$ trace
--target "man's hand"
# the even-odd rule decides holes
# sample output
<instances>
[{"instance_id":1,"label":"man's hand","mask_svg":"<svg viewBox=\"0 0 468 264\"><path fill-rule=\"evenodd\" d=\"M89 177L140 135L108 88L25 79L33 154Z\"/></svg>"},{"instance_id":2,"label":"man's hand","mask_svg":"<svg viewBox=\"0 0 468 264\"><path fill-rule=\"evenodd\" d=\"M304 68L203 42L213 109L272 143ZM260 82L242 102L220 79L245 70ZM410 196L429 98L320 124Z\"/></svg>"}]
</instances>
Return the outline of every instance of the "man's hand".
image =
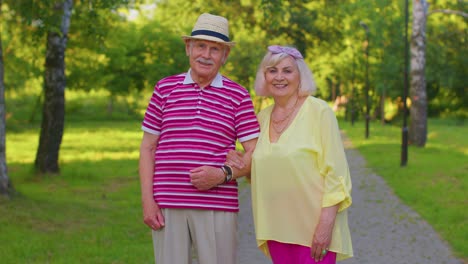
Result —
<instances>
[{"instance_id":1,"label":"man's hand","mask_svg":"<svg viewBox=\"0 0 468 264\"><path fill-rule=\"evenodd\" d=\"M143 211L144 223L151 228L151 229L156 230L163 228L165 224L165 220L163 214L161 210L154 200L150 201L143 202Z\"/></svg>"},{"instance_id":2,"label":"man's hand","mask_svg":"<svg viewBox=\"0 0 468 264\"><path fill-rule=\"evenodd\" d=\"M208 190L224 182L225 176L221 168L218 168L210 166L201 166L190 171L191 183L199 190Z\"/></svg>"}]
</instances>

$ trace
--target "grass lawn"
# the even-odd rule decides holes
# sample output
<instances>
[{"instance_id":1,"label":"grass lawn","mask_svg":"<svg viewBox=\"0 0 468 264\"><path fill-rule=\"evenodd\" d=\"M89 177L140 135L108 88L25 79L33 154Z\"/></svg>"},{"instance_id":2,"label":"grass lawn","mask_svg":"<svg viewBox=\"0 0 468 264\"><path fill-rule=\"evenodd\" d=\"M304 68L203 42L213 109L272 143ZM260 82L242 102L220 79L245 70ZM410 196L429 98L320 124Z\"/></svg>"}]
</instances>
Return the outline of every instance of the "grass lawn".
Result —
<instances>
[{"instance_id":1,"label":"grass lawn","mask_svg":"<svg viewBox=\"0 0 468 264\"><path fill-rule=\"evenodd\" d=\"M384 179L404 203L416 210L422 217L428 221L441 236L445 240L450 244L456 255L468 261L468 214L466 210L468 203L467 196L468 172L468 127L459 125L454 120L440 120L430 119L428 123L428 138L426 146L422 148L410 146L408 154L408 162L406 167L400 167L401 153L401 126L391 125L383 126L375 121L370 123L370 137L365 139L365 126L363 122L355 123L353 127L349 122L340 121L340 125L356 147L365 158L368 166Z\"/></svg>"},{"instance_id":2,"label":"grass lawn","mask_svg":"<svg viewBox=\"0 0 468 264\"><path fill-rule=\"evenodd\" d=\"M94 122L70 123L66 127L60 154L62 172L61 176L37 178L31 174L31 165L34 161L38 138L37 129L30 129L7 136L9 175L16 189L20 194L14 199L8 202L0 200L0 225L3 229L0 233L0 263L154 263L149 229L143 225L142 218L137 167L138 149L141 132L137 121L104 122Z\"/></svg>"}]
</instances>

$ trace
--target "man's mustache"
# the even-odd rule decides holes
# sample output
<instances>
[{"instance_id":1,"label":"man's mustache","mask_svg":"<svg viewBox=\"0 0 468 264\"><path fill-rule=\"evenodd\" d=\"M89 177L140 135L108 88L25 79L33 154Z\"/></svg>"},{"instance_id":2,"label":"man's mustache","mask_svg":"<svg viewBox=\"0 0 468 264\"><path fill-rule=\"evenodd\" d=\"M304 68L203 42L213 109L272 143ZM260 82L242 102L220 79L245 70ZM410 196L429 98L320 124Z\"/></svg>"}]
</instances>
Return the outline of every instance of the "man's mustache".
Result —
<instances>
[{"instance_id":1,"label":"man's mustache","mask_svg":"<svg viewBox=\"0 0 468 264\"><path fill-rule=\"evenodd\" d=\"M195 61L206 64L213 65L214 63L212 60L208 59L199 58Z\"/></svg>"}]
</instances>

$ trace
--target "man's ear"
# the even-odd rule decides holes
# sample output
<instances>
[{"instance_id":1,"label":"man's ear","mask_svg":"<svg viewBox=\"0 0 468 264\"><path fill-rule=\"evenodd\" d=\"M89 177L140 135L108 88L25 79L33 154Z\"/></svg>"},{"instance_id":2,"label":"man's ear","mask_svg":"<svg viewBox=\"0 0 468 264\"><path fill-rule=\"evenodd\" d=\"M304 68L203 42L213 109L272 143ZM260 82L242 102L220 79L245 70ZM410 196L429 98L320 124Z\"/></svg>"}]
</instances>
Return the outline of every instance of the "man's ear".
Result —
<instances>
[{"instance_id":1,"label":"man's ear","mask_svg":"<svg viewBox=\"0 0 468 264\"><path fill-rule=\"evenodd\" d=\"M185 45L186 55L189 56L190 56L190 54L191 40L189 39L185 39L184 42L185 40Z\"/></svg>"},{"instance_id":2,"label":"man's ear","mask_svg":"<svg viewBox=\"0 0 468 264\"><path fill-rule=\"evenodd\" d=\"M223 65L226 63L230 53L230 47L226 47L224 56L222 62Z\"/></svg>"}]
</instances>

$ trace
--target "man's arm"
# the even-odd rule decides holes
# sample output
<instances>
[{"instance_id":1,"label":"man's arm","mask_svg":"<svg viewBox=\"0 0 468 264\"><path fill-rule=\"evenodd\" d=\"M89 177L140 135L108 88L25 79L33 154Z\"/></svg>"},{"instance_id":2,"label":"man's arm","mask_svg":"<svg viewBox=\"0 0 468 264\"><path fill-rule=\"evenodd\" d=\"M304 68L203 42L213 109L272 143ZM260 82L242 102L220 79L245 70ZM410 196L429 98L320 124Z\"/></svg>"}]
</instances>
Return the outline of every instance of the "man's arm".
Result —
<instances>
[{"instance_id":1,"label":"man's arm","mask_svg":"<svg viewBox=\"0 0 468 264\"><path fill-rule=\"evenodd\" d=\"M140 177L141 193L142 205L143 209L144 223L154 230L164 227L164 217L158 205L154 200L153 193L153 177L154 171L155 153L159 140L159 135L156 135L144 132L143 138L140 147L139 172Z\"/></svg>"}]
</instances>

